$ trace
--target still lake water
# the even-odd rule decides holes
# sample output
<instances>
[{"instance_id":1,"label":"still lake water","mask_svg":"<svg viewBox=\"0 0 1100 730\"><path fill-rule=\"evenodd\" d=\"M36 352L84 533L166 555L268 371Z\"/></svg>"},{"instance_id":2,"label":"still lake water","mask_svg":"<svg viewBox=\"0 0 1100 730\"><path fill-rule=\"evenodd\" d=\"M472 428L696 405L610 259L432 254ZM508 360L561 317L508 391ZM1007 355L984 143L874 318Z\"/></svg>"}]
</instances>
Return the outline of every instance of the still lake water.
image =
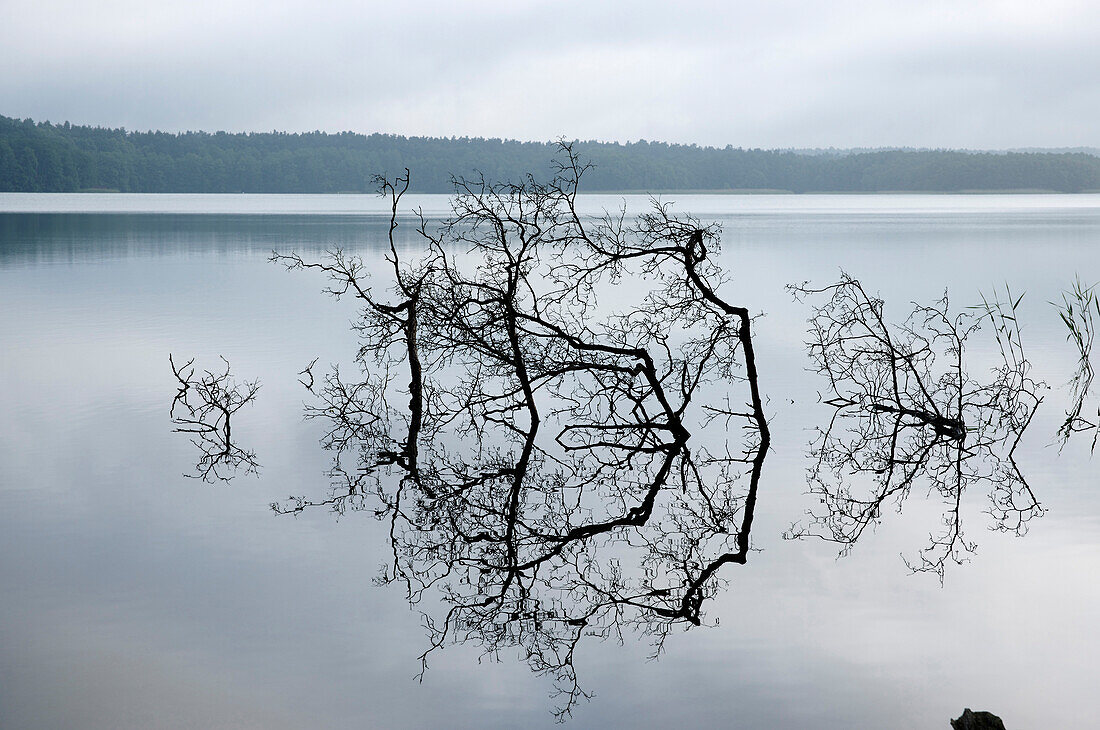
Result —
<instances>
[{"instance_id":1,"label":"still lake water","mask_svg":"<svg viewBox=\"0 0 1100 730\"><path fill-rule=\"evenodd\" d=\"M422 685L412 680L426 639L397 587L374 588L371 581L388 548L383 524L358 513L338 519L319 510L294 518L273 514L268 503L323 487L329 456L318 447L321 424L302 420L303 392L296 375L308 361L348 362L354 354L353 305L321 296L322 279L267 263L271 248L314 256L337 245L378 263L385 223L383 201L362 196L1 195L0 200L0 688L0 727L510 728L551 726L549 681L533 676L516 656L480 659L476 647L452 647L436 655ZM965 707L995 711L1009 728L1088 727L1100 713L1096 682L1100 642L1100 484L1084 438L1060 451L1053 442L1075 361L1051 302L1079 275L1087 284L1100 280L1100 196L678 196L676 209L724 225L725 298L767 315L756 324L756 350L773 430L773 451L765 466L749 564L724 573L731 583L707 610L720 625L674 634L657 662L644 641L582 645L576 663L582 682L597 697L576 711L573 727L942 728ZM921 492L841 561L824 542L784 542L780 534L809 507L805 475L810 429L828 415L815 395L825 385L809 372L803 345L808 307L790 299L785 283L834 281L842 268L882 295L895 319L903 319L911 301L932 301L948 289L960 308L1007 282L1024 296L1022 331L1037 374L1051 386L1017 458L1047 512L1023 539L987 531L978 493L964 517L980 548L969 564L950 568L943 586L931 575L909 575L899 556L920 548L939 515L921 507ZM195 460L187 441L171 431L168 412L174 389L168 354L193 356L210 367L224 354L240 377L261 379L260 398L234 425L263 463L260 475L213 486L181 476ZM446 196L409 196L430 217L447 212ZM585 196L588 210L619 206L617 196ZM643 210L645 199L630 197L630 210Z\"/></svg>"}]
</instances>

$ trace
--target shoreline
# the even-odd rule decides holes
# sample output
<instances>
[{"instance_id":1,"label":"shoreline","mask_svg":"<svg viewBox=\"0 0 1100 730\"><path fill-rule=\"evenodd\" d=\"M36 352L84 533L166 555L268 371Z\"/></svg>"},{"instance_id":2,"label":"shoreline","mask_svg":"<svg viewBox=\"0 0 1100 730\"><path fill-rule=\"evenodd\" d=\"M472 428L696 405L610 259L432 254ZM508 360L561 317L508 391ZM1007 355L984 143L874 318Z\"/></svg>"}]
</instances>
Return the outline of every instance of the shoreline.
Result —
<instances>
[{"instance_id":1,"label":"shoreline","mask_svg":"<svg viewBox=\"0 0 1100 730\"><path fill-rule=\"evenodd\" d=\"M650 196L673 195L709 195L742 196L777 195L792 196L837 195L864 196L911 195L943 196L1032 195L1089 195L1100 194L1100 188L1076 191L1062 191L1038 188L1010 188L1006 189L919 190L898 189L894 190L810 190L801 192L778 189L663 189L591 190L577 193L582 196L601 195L643 195ZM134 195L162 196L183 195L235 196L240 195L292 196L377 196L375 191L301 192L273 192L251 191L227 192L179 191L154 192L124 191L114 189L87 189L83 190L58 192L0 191L0 195L26 196L39 195ZM408 192L413 195L453 195L453 192Z\"/></svg>"}]
</instances>

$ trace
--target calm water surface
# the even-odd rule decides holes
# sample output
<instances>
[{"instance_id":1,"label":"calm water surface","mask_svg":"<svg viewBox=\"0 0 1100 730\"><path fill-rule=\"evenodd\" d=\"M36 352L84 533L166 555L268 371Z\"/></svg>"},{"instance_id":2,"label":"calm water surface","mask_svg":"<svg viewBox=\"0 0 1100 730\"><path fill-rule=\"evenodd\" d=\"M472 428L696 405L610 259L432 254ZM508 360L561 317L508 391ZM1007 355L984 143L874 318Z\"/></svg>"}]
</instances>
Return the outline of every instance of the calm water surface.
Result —
<instances>
[{"instance_id":1,"label":"calm water surface","mask_svg":"<svg viewBox=\"0 0 1100 730\"><path fill-rule=\"evenodd\" d=\"M365 515L281 517L267 507L290 494L317 493L330 457L318 447L320 425L301 418L305 395L295 375L308 361L348 362L357 344L347 328L355 308L320 295L321 279L266 263L271 248L314 255L337 245L379 263L385 203L362 196L0 195L0 632L0 727L40 728L187 727L539 727L551 725L549 683L531 674L517 656L480 657L475 647L454 647L436 655L422 685L413 680L424 634L398 588L371 584L388 548L384 527ZM723 223L727 298L760 313L756 347L774 431L753 533L755 552L707 612L720 625L673 635L656 663L644 641L581 645L577 672L596 698L576 712L574 727L942 728L966 706L1000 713L1009 728L1088 727L1100 713L1094 673L1100 650L1100 487L1086 443L1052 446L1074 361L1050 302L1079 274L1086 282L1100 281L1100 196L682 196L675 209ZM938 516L922 506L922 493L841 561L824 542L784 542L779 535L805 511L808 430L825 416L802 348L808 311L783 289L790 282L830 283L842 268L882 295L898 320L912 300L931 301L947 289L960 307L1006 282L1026 294L1022 328L1036 371L1051 387L1017 459L1048 511L1023 539L986 531L978 494L965 518L980 547L971 563L950 570L942 588L933 576L909 575L898 554L920 548ZM234 426L264 464L260 476L212 486L181 476L194 460L187 442L171 432L169 352L210 361L225 354L240 376L262 380L261 398ZM446 196L410 198L431 217L447 211ZM590 212L621 204L617 196L583 198ZM630 197L627 206L639 212L646 199Z\"/></svg>"}]
</instances>

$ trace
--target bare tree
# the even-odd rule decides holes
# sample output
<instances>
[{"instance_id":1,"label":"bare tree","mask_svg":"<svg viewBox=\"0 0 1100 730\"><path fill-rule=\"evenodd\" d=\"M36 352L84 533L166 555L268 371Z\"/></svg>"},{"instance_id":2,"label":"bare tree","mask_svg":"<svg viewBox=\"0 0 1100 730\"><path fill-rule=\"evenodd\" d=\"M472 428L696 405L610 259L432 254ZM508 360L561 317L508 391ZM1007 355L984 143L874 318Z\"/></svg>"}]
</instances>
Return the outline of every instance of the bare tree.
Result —
<instances>
[{"instance_id":1,"label":"bare tree","mask_svg":"<svg viewBox=\"0 0 1100 730\"><path fill-rule=\"evenodd\" d=\"M809 354L815 370L829 381L826 403L835 409L828 426L817 430L809 473L810 490L822 505L809 513L809 523L793 526L788 537L816 537L839 544L844 554L868 531L880 522L885 507L900 509L914 487L920 485L944 501L942 525L930 533L930 543L906 564L914 571L931 571L942 577L948 562L961 563L977 546L963 537L962 502L967 489L986 488L993 528L1023 535L1029 520L1043 511L1014 459L1014 452L1041 399L1022 347L1015 312L1021 301L1006 290L1008 302L983 299L983 305L952 315L947 295L931 305L914 305L911 314L899 325L886 320L884 300L869 294L859 281L843 273L839 282L816 290L805 284L790 287L797 298L827 296L829 300L815 307L810 322ZM983 380L972 374L967 362L967 344L985 323L992 327L1002 360Z\"/></svg>"},{"instance_id":2,"label":"bare tree","mask_svg":"<svg viewBox=\"0 0 1100 730\"><path fill-rule=\"evenodd\" d=\"M335 250L320 262L275 253L274 261L327 274L330 294L355 296L361 303L359 373L349 380L336 370L325 377L308 415L328 422L324 444L335 452L332 483L326 495L293 498L272 508L293 514L314 507L372 510L388 523L392 555L380 579L404 585L409 602L423 611L430 651L453 642L476 642L489 654L517 648L532 669L555 678L562 718L585 696L572 665L582 637L621 639L628 630L652 638L657 654L672 629L702 624L705 604L723 586L722 566L746 563L762 468L771 441L754 356L749 311L722 298L723 274L711 259L720 231L658 205L630 224L624 211L592 219L577 212L577 192L585 167L565 144L555 178L546 183L496 184L482 178L456 180L452 218L433 232L419 219L423 250L413 261L402 259L393 237L409 175L380 185L391 201L388 292L371 289L364 261Z\"/></svg>"},{"instance_id":3,"label":"bare tree","mask_svg":"<svg viewBox=\"0 0 1100 730\"><path fill-rule=\"evenodd\" d=\"M192 442L199 454L193 473L185 473L187 477L200 479L207 482L228 481L238 472L255 473L259 470L255 452L242 448L234 439L232 428L232 416L252 402L260 388L258 380L237 384L232 377L229 363L223 356L224 370L217 371L205 370L197 375L193 358L178 367L169 354L170 365L179 387L170 409L170 416L177 432L190 434Z\"/></svg>"}]
</instances>

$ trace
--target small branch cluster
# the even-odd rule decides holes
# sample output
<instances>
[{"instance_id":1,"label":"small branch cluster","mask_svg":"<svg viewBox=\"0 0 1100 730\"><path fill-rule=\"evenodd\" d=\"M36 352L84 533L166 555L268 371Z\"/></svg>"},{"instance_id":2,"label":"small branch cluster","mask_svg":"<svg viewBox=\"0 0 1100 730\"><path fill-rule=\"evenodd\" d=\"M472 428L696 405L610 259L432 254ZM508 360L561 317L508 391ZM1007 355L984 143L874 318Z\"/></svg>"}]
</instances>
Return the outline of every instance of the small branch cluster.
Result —
<instances>
[{"instance_id":1,"label":"small branch cluster","mask_svg":"<svg viewBox=\"0 0 1100 730\"><path fill-rule=\"evenodd\" d=\"M258 381L237 384L231 376L230 363L223 357L224 370L218 371L205 370L197 374L193 358L178 367L169 354L172 371L178 383L178 391L171 405L170 414L175 432L190 434L192 442L199 454L193 473L184 474L190 478L197 478L207 482L228 481L238 472L255 473L259 470L255 452L242 448L234 439L232 429L232 416L253 401L260 387Z\"/></svg>"},{"instance_id":2,"label":"small branch cluster","mask_svg":"<svg viewBox=\"0 0 1100 730\"><path fill-rule=\"evenodd\" d=\"M1062 302L1055 305L1067 330L1067 338L1074 346L1079 357L1074 375L1069 384L1071 391L1071 404L1065 414L1065 419L1057 433L1062 446L1076 433L1092 432L1091 449L1095 450L1100 433L1100 405L1095 415L1091 413L1091 408L1086 408L1095 374L1092 362L1092 354L1097 324L1100 320L1100 299L1096 291L1098 284L1086 288L1078 278L1069 290L1062 293Z\"/></svg>"},{"instance_id":3,"label":"small branch cluster","mask_svg":"<svg viewBox=\"0 0 1100 730\"><path fill-rule=\"evenodd\" d=\"M809 475L811 493L819 498L821 509L811 511L809 524L794 526L789 537L815 536L839 544L843 553L851 549L866 531L879 523L884 507L900 509L914 486L920 484L944 501L943 526L930 534L930 542L908 566L915 571L931 571L942 577L947 562L962 562L976 545L964 537L961 514L965 490L982 485L988 490L993 528L1023 534L1029 520L1043 511L1012 456L1041 399L1021 344L1015 313L1022 297L1003 303L995 298L968 312L951 315L947 295L931 305L915 305L907 320L897 325L886 320L883 300L868 293L859 281L843 273L839 282L817 290L804 284L790 287L797 298L828 296L828 300L813 309L808 345L813 368L829 381L827 404L835 409L827 427L817 429ZM966 363L967 343L986 323L992 326L1002 359L985 380L971 376Z\"/></svg>"}]
</instances>

